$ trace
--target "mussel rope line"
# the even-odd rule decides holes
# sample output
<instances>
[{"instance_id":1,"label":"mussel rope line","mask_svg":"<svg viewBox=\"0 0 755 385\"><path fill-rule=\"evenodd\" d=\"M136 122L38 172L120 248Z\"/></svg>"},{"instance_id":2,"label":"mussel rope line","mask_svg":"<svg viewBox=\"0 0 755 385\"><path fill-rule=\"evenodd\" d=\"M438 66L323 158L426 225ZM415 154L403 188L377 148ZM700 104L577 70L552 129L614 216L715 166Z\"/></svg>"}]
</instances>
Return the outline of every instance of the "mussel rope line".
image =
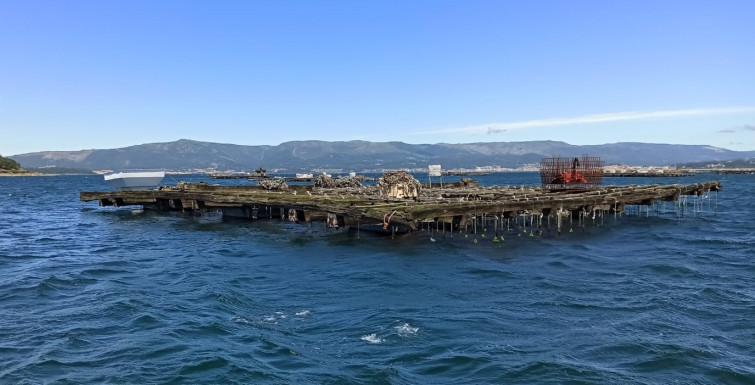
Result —
<instances>
[{"instance_id":1,"label":"mussel rope line","mask_svg":"<svg viewBox=\"0 0 755 385\"><path fill-rule=\"evenodd\" d=\"M695 203L697 210L698 214L699 213L701 212L701 208L702 202L701 196L698 192L695 196Z\"/></svg>"},{"instance_id":2,"label":"mussel rope line","mask_svg":"<svg viewBox=\"0 0 755 385\"><path fill-rule=\"evenodd\" d=\"M473 204L474 212L474 219L473 228L474 234L477 234L477 215L476 204Z\"/></svg>"},{"instance_id":3,"label":"mussel rope line","mask_svg":"<svg viewBox=\"0 0 755 385\"><path fill-rule=\"evenodd\" d=\"M692 210L693 214L696 214L697 212L697 196L696 194L692 196L693 198L693 206Z\"/></svg>"}]
</instances>

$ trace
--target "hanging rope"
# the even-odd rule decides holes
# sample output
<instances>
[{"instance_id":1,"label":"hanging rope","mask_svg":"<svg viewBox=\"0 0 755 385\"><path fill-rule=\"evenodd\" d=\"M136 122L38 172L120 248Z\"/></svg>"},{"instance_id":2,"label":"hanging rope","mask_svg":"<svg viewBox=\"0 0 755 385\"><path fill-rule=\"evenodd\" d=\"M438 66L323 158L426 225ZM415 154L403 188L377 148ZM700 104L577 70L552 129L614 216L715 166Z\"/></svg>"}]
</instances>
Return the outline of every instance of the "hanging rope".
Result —
<instances>
[{"instance_id":1,"label":"hanging rope","mask_svg":"<svg viewBox=\"0 0 755 385\"><path fill-rule=\"evenodd\" d=\"M383 226L384 230L387 230L391 219L392 217L396 212L396 210L394 210L389 214L385 214L384 217Z\"/></svg>"}]
</instances>

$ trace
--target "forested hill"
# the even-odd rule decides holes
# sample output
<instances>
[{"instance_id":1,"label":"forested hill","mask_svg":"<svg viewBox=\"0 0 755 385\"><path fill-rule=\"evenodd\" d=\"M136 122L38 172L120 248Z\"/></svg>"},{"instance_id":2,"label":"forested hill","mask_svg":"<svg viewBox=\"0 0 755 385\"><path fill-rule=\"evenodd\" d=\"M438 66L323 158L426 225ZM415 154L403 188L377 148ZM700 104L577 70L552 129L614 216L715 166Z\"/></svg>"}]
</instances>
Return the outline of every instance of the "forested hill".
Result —
<instances>
[{"instance_id":1,"label":"forested hill","mask_svg":"<svg viewBox=\"0 0 755 385\"><path fill-rule=\"evenodd\" d=\"M10 158L7 158L0 155L0 171L12 171L19 170L21 169L20 164L16 161Z\"/></svg>"},{"instance_id":2,"label":"forested hill","mask_svg":"<svg viewBox=\"0 0 755 385\"><path fill-rule=\"evenodd\" d=\"M335 142L317 141L293 141L274 146L266 145L253 146L204 142L183 139L172 142L145 144L121 148L74 151L47 151L11 156L25 168L56 167L95 170L127 170L148 169L181 170L213 168L219 170L252 170L260 166L269 169L284 169L291 172L318 169L340 169L353 171L410 168L424 168L431 164L441 164L444 169L459 168L471 168L488 165L513 168L528 164L538 164L543 157L588 155L602 157L606 164L653 165L674 165L690 162L721 161L755 157L755 151L739 152L709 146L637 143L622 143L582 146L555 141L506 142L457 144L409 144L401 142L378 142L356 141Z\"/></svg>"}]
</instances>

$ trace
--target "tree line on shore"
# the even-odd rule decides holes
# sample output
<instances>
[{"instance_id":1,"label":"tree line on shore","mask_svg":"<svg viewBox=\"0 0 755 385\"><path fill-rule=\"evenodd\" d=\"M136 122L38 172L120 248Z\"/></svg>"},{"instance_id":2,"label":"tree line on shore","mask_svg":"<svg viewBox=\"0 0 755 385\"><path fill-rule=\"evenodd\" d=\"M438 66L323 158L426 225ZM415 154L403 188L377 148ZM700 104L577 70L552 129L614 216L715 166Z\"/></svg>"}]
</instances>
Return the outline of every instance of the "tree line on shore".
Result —
<instances>
[{"instance_id":1,"label":"tree line on shore","mask_svg":"<svg viewBox=\"0 0 755 385\"><path fill-rule=\"evenodd\" d=\"M12 159L4 157L0 154L0 170L5 171L18 171L22 170L20 164L16 161Z\"/></svg>"}]
</instances>

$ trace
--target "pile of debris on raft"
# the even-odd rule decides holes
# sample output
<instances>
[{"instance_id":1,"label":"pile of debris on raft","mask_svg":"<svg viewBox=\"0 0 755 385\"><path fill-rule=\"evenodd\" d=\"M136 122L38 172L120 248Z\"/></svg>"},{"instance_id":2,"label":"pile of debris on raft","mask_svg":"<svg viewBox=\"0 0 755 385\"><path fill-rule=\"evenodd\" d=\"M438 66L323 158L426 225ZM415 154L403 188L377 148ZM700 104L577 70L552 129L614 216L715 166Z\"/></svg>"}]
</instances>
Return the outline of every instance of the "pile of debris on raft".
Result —
<instances>
[{"instance_id":1,"label":"pile of debris on raft","mask_svg":"<svg viewBox=\"0 0 755 385\"><path fill-rule=\"evenodd\" d=\"M410 198L415 200L419 198L421 187L421 183L406 171L385 171L378 182L378 189L380 196L401 199L405 199Z\"/></svg>"},{"instance_id":2,"label":"pile of debris on raft","mask_svg":"<svg viewBox=\"0 0 755 385\"><path fill-rule=\"evenodd\" d=\"M283 178L274 178L270 179L263 179L258 182L260 186L267 190L276 191L284 191L289 189L289 187Z\"/></svg>"},{"instance_id":3,"label":"pile of debris on raft","mask_svg":"<svg viewBox=\"0 0 755 385\"><path fill-rule=\"evenodd\" d=\"M315 180L314 187L329 188L357 188L362 186L360 182L357 178L348 176L346 177L333 178L329 176L325 175L319 175Z\"/></svg>"}]
</instances>

